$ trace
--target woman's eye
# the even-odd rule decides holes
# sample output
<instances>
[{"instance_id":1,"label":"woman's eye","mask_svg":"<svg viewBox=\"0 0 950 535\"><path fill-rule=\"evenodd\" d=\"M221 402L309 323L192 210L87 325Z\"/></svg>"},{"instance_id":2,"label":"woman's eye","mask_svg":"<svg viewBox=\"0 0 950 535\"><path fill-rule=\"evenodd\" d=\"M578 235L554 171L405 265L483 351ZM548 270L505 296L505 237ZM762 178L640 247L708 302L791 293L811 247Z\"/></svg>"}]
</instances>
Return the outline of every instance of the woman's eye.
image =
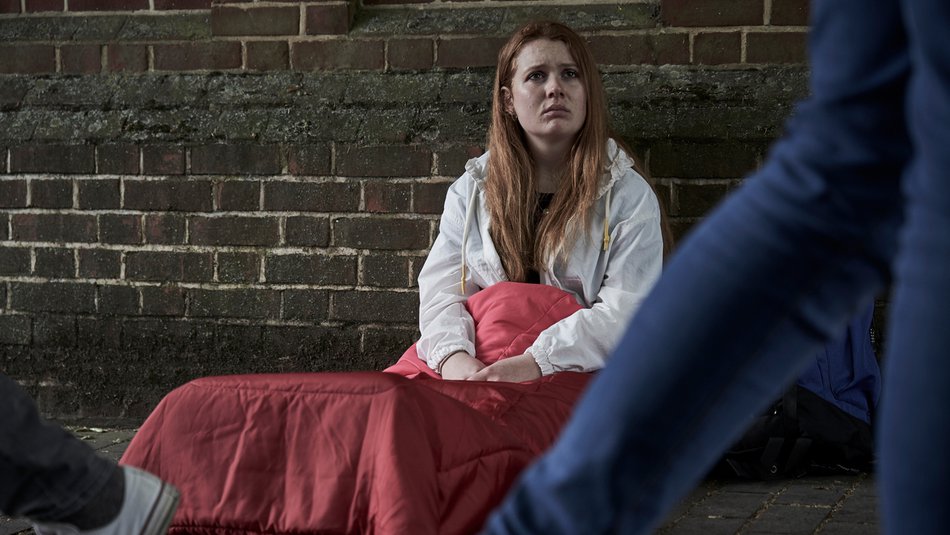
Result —
<instances>
[{"instance_id":1,"label":"woman's eye","mask_svg":"<svg viewBox=\"0 0 950 535\"><path fill-rule=\"evenodd\" d=\"M565 70L563 76L566 78L577 78L579 77L579 73L575 70L571 69Z\"/></svg>"},{"instance_id":2,"label":"woman's eye","mask_svg":"<svg viewBox=\"0 0 950 535\"><path fill-rule=\"evenodd\" d=\"M533 80L534 81L543 79L543 73L535 71L537 72L534 72L530 73L527 79L529 80Z\"/></svg>"}]
</instances>

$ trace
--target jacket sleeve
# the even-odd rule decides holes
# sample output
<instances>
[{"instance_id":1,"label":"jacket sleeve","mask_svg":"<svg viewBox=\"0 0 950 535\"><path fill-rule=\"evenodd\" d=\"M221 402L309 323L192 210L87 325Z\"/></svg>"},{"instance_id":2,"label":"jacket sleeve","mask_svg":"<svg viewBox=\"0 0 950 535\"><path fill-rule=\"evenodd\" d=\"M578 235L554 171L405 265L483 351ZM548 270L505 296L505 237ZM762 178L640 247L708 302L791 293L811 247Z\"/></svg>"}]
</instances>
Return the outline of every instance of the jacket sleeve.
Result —
<instances>
[{"instance_id":1,"label":"jacket sleeve","mask_svg":"<svg viewBox=\"0 0 950 535\"><path fill-rule=\"evenodd\" d=\"M630 319L660 275L663 259L663 246L659 208L652 190L642 201L633 215L617 224L612 231L605 274L599 291L591 307L582 309L543 331L528 351L535 358L544 376L561 370L586 372L598 370L606 364L606 359L623 334Z\"/></svg>"},{"instance_id":2,"label":"jacket sleeve","mask_svg":"<svg viewBox=\"0 0 950 535\"><path fill-rule=\"evenodd\" d=\"M462 293L461 280L462 272L461 245L466 206L467 188L475 188L475 183L462 177L448 191L439 227L439 233L420 272L418 280L420 298L419 321L421 336L416 346L419 357L433 370L438 370L442 360L454 352L462 350L475 357L475 336L473 320L465 306L466 299L479 290L472 281L470 276L466 273L465 293Z\"/></svg>"}]
</instances>

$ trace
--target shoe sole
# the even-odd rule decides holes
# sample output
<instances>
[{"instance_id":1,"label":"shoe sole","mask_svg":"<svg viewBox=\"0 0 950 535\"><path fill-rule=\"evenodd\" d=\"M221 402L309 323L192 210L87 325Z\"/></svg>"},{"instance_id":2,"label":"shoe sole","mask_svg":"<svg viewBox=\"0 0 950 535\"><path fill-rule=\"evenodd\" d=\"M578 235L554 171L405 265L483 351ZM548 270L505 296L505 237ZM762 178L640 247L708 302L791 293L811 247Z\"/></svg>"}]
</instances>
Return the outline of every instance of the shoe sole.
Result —
<instances>
[{"instance_id":1,"label":"shoe sole","mask_svg":"<svg viewBox=\"0 0 950 535\"><path fill-rule=\"evenodd\" d=\"M180 495L176 488L169 484L162 482L162 487L142 530L140 535L164 535L167 531L173 518L179 502Z\"/></svg>"}]
</instances>

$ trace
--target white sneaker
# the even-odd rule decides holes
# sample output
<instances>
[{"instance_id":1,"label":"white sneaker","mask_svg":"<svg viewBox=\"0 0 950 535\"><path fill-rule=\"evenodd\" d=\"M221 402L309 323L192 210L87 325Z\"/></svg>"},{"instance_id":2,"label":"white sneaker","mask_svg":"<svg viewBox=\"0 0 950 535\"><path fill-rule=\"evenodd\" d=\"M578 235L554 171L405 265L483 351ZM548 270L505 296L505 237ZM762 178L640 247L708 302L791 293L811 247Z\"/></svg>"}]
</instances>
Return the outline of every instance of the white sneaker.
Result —
<instances>
[{"instance_id":1,"label":"white sneaker","mask_svg":"<svg viewBox=\"0 0 950 535\"><path fill-rule=\"evenodd\" d=\"M173 517L179 501L179 493L173 486L164 482L152 474L133 467L122 466L125 478L124 501L117 517L107 525L93 530L81 531L73 525L57 523L35 523L33 527L38 535L164 535Z\"/></svg>"}]
</instances>

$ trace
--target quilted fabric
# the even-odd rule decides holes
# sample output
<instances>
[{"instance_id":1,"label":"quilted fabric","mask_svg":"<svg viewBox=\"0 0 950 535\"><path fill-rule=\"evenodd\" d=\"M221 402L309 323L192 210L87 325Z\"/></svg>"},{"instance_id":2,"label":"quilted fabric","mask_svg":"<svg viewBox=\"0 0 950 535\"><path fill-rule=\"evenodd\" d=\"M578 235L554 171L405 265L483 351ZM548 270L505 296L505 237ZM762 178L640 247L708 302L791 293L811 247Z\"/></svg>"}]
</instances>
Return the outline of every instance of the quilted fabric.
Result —
<instances>
[{"instance_id":1,"label":"quilted fabric","mask_svg":"<svg viewBox=\"0 0 950 535\"><path fill-rule=\"evenodd\" d=\"M182 493L181 505L169 532L203 534L300 534L304 533L459 534L476 532L489 512L529 462L552 443L589 378L587 374L561 373L524 383L491 383L441 380L418 359L412 347L387 372L331 373L228 376L197 379L171 392L144 423L121 461L150 471L175 484ZM581 308L568 294L547 286L503 283L477 293L468 304L476 322L477 352L487 363L522 353L542 329Z\"/></svg>"}]
</instances>

